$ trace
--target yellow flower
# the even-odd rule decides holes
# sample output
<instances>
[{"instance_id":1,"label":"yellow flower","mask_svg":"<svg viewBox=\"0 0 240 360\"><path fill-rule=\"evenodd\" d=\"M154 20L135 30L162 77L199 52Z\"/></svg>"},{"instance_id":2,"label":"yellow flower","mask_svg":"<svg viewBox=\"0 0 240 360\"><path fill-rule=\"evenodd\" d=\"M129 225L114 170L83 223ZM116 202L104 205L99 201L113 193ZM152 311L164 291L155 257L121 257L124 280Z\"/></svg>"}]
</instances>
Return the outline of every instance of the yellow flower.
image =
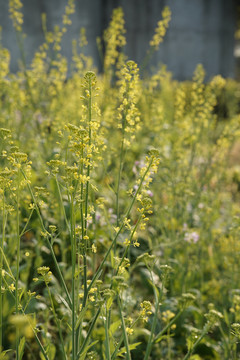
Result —
<instances>
[{"instance_id":1,"label":"yellow flower","mask_svg":"<svg viewBox=\"0 0 240 360\"><path fill-rule=\"evenodd\" d=\"M133 333L133 329L132 329L128 327L126 327L126 331L128 335L132 335Z\"/></svg>"},{"instance_id":2,"label":"yellow flower","mask_svg":"<svg viewBox=\"0 0 240 360\"><path fill-rule=\"evenodd\" d=\"M91 248L93 253L96 253L97 252L97 248L93 243Z\"/></svg>"},{"instance_id":3,"label":"yellow flower","mask_svg":"<svg viewBox=\"0 0 240 360\"><path fill-rule=\"evenodd\" d=\"M139 247L140 245L141 244L137 241L136 241L133 243L134 247Z\"/></svg>"},{"instance_id":4,"label":"yellow flower","mask_svg":"<svg viewBox=\"0 0 240 360\"><path fill-rule=\"evenodd\" d=\"M13 292L15 289L15 285L13 283L9 286L9 290Z\"/></svg>"}]
</instances>

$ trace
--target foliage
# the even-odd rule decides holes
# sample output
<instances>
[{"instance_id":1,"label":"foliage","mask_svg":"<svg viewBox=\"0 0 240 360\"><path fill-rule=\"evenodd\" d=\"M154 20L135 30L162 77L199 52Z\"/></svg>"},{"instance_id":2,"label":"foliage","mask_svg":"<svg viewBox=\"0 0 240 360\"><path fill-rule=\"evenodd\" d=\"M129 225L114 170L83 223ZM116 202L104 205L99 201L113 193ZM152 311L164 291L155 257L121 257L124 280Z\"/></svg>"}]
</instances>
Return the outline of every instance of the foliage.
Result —
<instances>
[{"instance_id":1,"label":"foliage","mask_svg":"<svg viewBox=\"0 0 240 360\"><path fill-rule=\"evenodd\" d=\"M141 79L137 63L128 60L122 51L126 41L122 9L115 9L112 20L104 35L106 53L103 74L95 74L91 59L84 55L85 33L81 32L79 55L77 43L73 42L73 62L70 66L61 54L61 39L74 9L74 3L70 0L63 18L63 25L53 33L48 32L44 18L45 41L35 55L31 65L27 67L24 62L16 75L9 72L10 53L0 47L0 223L1 227L0 244L0 337L1 359L135 359L238 359L240 331L239 236L239 204L240 178L238 154L240 130L238 108L239 84L216 75L208 84L204 82L204 70L199 64L191 82L178 83L163 66L153 75ZM165 9L150 45L147 59L162 40L171 17L169 9ZM10 13L21 46L23 46L21 0L10 0Z\"/></svg>"}]
</instances>

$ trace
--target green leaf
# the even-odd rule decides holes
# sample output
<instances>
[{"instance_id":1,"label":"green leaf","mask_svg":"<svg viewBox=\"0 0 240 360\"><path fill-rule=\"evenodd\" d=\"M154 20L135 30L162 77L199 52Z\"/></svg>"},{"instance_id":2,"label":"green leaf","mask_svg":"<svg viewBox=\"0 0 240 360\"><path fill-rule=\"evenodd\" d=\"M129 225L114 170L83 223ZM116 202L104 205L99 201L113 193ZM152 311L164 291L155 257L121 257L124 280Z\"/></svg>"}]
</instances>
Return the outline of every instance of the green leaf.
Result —
<instances>
[{"instance_id":1,"label":"green leaf","mask_svg":"<svg viewBox=\"0 0 240 360\"><path fill-rule=\"evenodd\" d=\"M157 343L158 343L164 339L166 339L167 341L168 338L173 336L175 334L170 334L172 335L163 335L158 338L156 342Z\"/></svg>"},{"instance_id":2,"label":"green leaf","mask_svg":"<svg viewBox=\"0 0 240 360\"><path fill-rule=\"evenodd\" d=\"M126 351L126 347L122 347L124 348L121 348L117 355L117 356L121 356L125 357ZM130 351L131 350L135 350L137 347L138 346L142 343L140 342L137 343L131 344L129 346Z\"/></svg>"},{"instance_id":3,"label":"green leaf","mask_svg":"<svg viewBox=\"0 0 240 360\"><path fill-rule=\"evenodd\" d=\"M106 308L107 306L107 311L109 311L111 307L113 302L113 298L111 297L107 299Z\"/></svg>"},{"instance_id":4,"label":"green leaf","mask_svg":"<svg viewBox=\"0 0 240 360\"><path fill-rule=\"evenodd\" d=\"M87 353L91 347L95 345L97 342L98 344L98 340L97 340L93 342L88 346L86 348L81 355L80 354L79 360L84 360L87 354Z\"/></svg>"},{"instance_id":5,"label":"green leaf","mask_svg":"<svg viewBox=\"0 0 240 360\"><path fill-rule=\"evenodd\" d=\"M2 352L1 352L0 356L0 360L4 360L8 358L6 357L5 357L7 353L11 352L13 350L10 349Z\"/></svg>"},{"instance_id":6,"label":"green leaf","mask_svg":"<svg viewBox=\"0 0 240 360\"><path fill-rule=\"evenodd\" d=\"M134 329L134 334L137 336L144 336L145 340L146 339L150 336L151 333L150 330L143 328L139 327L139 328Z\"/></svg>"},{"instance_id":7,"label":"green leaf","mask_svg":"<svg viewBox=\"0 0 240 360\"><path fill-rule=\"evenodd\" d=\"M25 337L22 337L19 344L18 348L19 352L19 359L22 360L23 355L24 353L25 341Z\"/></svg>"},{"instance_id":8,"label":"green leaf","mask_svg":"<svg viewBox=\"0 0 240 360\"><path fill-rule=\"evenodd\" d=\"M120 325L121 327L121 321L120 319L116 321L110 325L109 332L111 335L114 334L119 327Z\"/></svg>"},{"instance_id":9,"label":"green leaf","mask_svg":"<svg viewBox=\"0 0 240 360\"><path fill-rule=\"evenodd\" d=\"M72 311L69 305L65 299L59 294L57 294L56 298L59 298L69 311L71 314Z\"/></svg>"},{"instance_id":10,"label":"green leaf","mask_svg":"<svg viewBox=\"0 0 240 360\"><path fill-rule=\"evenodd\" d=\"M49 344L48 352L48 356L50 360L54 360L55 358L56 352L56 348L53 344Z\"/></svg>"}]
</instances>

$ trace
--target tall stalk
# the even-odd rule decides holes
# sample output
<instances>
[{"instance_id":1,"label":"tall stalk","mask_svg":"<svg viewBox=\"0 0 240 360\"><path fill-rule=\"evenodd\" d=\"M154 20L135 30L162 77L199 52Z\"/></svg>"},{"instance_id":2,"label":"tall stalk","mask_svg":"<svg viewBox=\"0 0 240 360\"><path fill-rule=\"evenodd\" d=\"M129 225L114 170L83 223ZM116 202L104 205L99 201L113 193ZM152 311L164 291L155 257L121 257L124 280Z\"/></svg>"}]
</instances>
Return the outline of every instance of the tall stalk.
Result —
<instances>
[{"instance_id":1,"label":"tall stalk","mask_svg":"<svg viewBox=\"0 0 240 360\"><path fill-rule=\"evenodd\" d=\"M67 360L66 352L65 351L64 342L62 334L61 325L60 320L58 318L56 313L54 304L50 290L47 282L45 282L49 297L51 304L53 314L56 324L58 328L59 334L62 350L63 355L64 359L65 360Z\"/></svg>"},{"instance_id":2,"label":"tall stalk","mask_svg":"<svg viewBox=\"0 0 240 360\"><path fill-rule=\"evenodd\" d=\"M124 318L122 313L122 309L121 302L119 296L117 296L117 300L120 316L122 325L122 329L124 340L126 351L126 358L127 360L131 360L131 355L128 340Z\"/></svg>"},{"instance_id":3,"label":"tall stalk","mask_svg":"<svg viewBox=\"0 0 240 360\"><path fill-rule=\"evenodd\" d=\"M15 309L17 315L19 312L19 297L18 293L19 285L19 277L20 257L20 236L19 231L20 221L19 217L20 217L19 211L20 189L20 170L18 170L17 181L17 199L16 218L16 224L17 230L16 228L17 251L17 255L16 274L15 293L16 293L15 302ZM19 360L19 330L17 327L16 332L16 359Z\"/></svg>"},{"instance_id":4,"label":"tall stalk","mask_svg":"<svg viewBox=\"0 0 240 360\"><path fill-rule=\"evenodd\" d=\"M83 201L84 187L83 183L81 183L80 192L81 199L80 208L81 228L81 232L82 242L85 234L84 227L84 208ZM77 340L77 348L79 351L79 348L81 340L81 336L80 336L82 329L82 324L79 324L78 328L77 329L76 342ZM87 277L85 264L86 260L86 254L84 258L85 259L84 264L84 268L83 273L84 271L84 281L83 279L84 285L84 289L86 285L87 287ZM83 160L84 153L83 149L84 145L83 143L83 139L82 137L81 146L81 157ZM83 167L83 161L81 161L80 168L80 173L82 177L84 172ZM83 248L83 257L85 252L85 251ZM86 302L84 299L84 307L86 303ZM80 252L81 250L81 243L80 245ZM84 293L85 295L85 290Z\"/></svg>"},{"instance_id":5,"label":"tall stalk","mask_svg":"<svg viewBox=\"0 0 240 360\"><path fill-rule=\"evenodd\" d=\"M74 208L73 198L71 196L71 211L70 226L71 230L70 234L71 242L71 248L72 268L72 294L71 292L72 300L72 360L75 360L76 348L76 341L75 318L76 314L75 313L75 278L76 258L76 246L75 229Z\"/></svg>"},{"instance_id":6,"label":"tall stalk","mask_svg":"<svg viewBox=\"0 0 240 360\"><path fill-rule=\"evenodd\" d=\"M90 76L88 79L88 133L89 139L88 141L89 151L91 147L91 131L92 111L92 79ZM84 251L83 255L84 263L84 291L83 308L86 304L87 296L87 265L86 254L86 250L88 243L87 239L85 244L84 245ZM89 180L88 180L87 180L86 185L85 202L84 226L84 236L88 235L87 234L87 223L88 207L89 187ZM89 178L90 174L90 164L88 164L87 169L87 179L90 179Z\"/></svg>"},{"instance_id":7,"label":"tall stalk","mask_svg":"<svg viewBox=\"0 0 240 360\"><path fill-rule=\"evenodd\" d=\"M106 319L104 324L105 330L105 346L106 350L105 351L106 355L106 359L109 360L111 360L110 346L109 337L109 328L110 312L106 307Z\"/></svg>"},{"instance_id":8,"label":"tall stalk","mask_svg":"<svg viewBox=\"0 0 240 360\"><path fill-rule=\"evenodd\" d=\"M87 291L89 292L94 283L98 278L99 277L103 267L109 255L119 236L121 232L124 227L124 222L122 222L122 223L113 239L111 244L108 249L102 261L94 275L88 287ZM153 159L151 159L142 177L138 188L133 198L125 215L125 218L128 218L130 214L136 200L136 199L142 188L142 186L147 174L149 171L153 162Z\"/></svg>"},{"instance_id":9,"label":"tall stalk","mask_svg":"<svg viewBox=\"0 0 240 360\"><path fill-rule=\"evenodd\" d=\"M206 324L204 327L201 335L193 345L188 351L183 360L185 360L189 359L194 352L199 343L200 343L205 336L209 330L209 328Z\"/></svg>"},{"instance_id":10,"label":"tall stalk","mask_svg":"<svg viewBox=\"0 0 240 360\"><path fill-rule=\"evenodd\" d=\"M3 339L3 296L2 292L3 274L3 246L5 239L5 198L4 187L3 190L3 200L2 219L2 235L0 245L1 249L0 256L0 352L2 351Z\"/></svg>"},{"instance_id":11,"label":"tall stalk","mask_svg":"<svg viewBox=\"0 0 240 360\"><path fill-rule=\"evenodd\" d=\"M124 143L124 130L123 128L122 139L120 154L120 160L118 174L117 182L116 197L116 217L117 215L116 224L117 228L119 225L119 196L120 184L123 167ZM116 252L116 247L114 248L115 252Z\"/></svg>"},{"instance_id":12,"label":"tall stalk","mask_svg":"<svg viewBox=\"0 0 240 360\"><path fill-rule=\"evenodd\" d=\"M36 330L32 325L30 321L28 320L28 316L27 318L28 322L31 329L32 330L35 337L37 343L42 354L45 359L45 360L49 360L47 353L42 344L39 338ZM7 288L10 295L13 299L14 302L16 297L12 291L11 291L7 282L4 277L3 280L6 287ZM22 315L26 316L25 312L24 311L22 307L21 310ZM11 277L12 277L14 281L16 281L12 274L11 273Z\"/></svg>"},{"instance_id":13,"label":"tall stalk","mask_svg":"<svg viewBox=\"0 0 240 360\"><path fill-rule=\"evenodd\" d=\"M52 257L58 273L59 277L67 298L68 303L71 308L72 304L72 301L65 282L63 277L62 272L60 268L54 252L53 247L50 240L49 241L49 237L46 237L47 243L50 249ZM27 186L32 198L32 200L35 206L35 208L38 218L39 219L42 231L45 233L47 232L45 227L44 224L43 220L38 204L34 195L31 187L28 181L28 179L23 169L21 169L22 174L27 183Z\"/></svg>"},{"instance_id":14,"label":"tall stalk","mask_svg":"<svg viewBox=\"0 0 240 360\"><path fill-rule=\"evenodd\" d=\"M160 299L161 295L157 289L154 284L152 284L154 293L155 301L155 312L153 318L150 335L148 341L146 351L144 358L144 360L148 360L152 349L154 335L157 323L158 318L158 314L160 302Z\"/></svg>"},{"instance_id":15,"label":"tall stalk","mask_svg":"<svg viewBox=\"0 0 240 360\"><path fill-rule=\"evenodd\" d=\"M84 196L84 186L82 182L80 189L81 199L80 209L81 221L81 234L83 245L82 252L83 250L83 280L84 294L82 306L82 310L86 306L87 300L88 291L87 286L87 249L88 247L87 230L88 204L89 204L89 180L91 169L91 165L92 164L88 163L86 171L87 180L85 190L85 199ZM86 83L87 97L88 101L87 102L87 107L88 113L87 111L88 133L88 149L91 153L92 137L92 131L91 127L92 117L92 86L93 86L91 73L87 73L85 77L87 84ZM84 173L84 167L83 163L84 153L84 148L83 137L82 140L81 160L80 169L80 173L83 177ZM81 323L77 330L76 338L77 340L77 349L79 349L81 338L80 334L82 328Z\"/></svg>"}]
</instances>

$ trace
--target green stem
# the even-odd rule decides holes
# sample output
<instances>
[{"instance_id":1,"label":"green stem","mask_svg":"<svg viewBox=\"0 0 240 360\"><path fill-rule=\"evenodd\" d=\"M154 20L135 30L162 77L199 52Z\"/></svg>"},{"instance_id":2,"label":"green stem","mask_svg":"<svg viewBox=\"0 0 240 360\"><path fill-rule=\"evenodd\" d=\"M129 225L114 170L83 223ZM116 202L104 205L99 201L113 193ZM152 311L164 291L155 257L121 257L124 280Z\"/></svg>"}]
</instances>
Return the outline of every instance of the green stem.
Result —
<instances>
[{"instance_id":1,"label":"green stem","mask_svg":"<svg viewBox=\"0 0 240 360\"><path fill-rule=\"evenodd\" d=\"M75 277L76 257L76 247L75 230L74 209L73 199L71 199L71 217L70 224L71 230L70 235L71 239L71 243L72 273L72 360L75 360L76 346L76 341L75 318Z\"/></svg>"},{"instance_id":2,"label":"green stem","mask_svg":"<svg viewBox=\"0 0 240 360\"><path fill-rule=\"evenodd\" d=\"M88 87L89 94L88 103L88 130L89 142L88 140L89 151L91 151L91 131L92 111L92 82L90 77ZM86 246L84 246L84 293L83 306L85 306L87 298L87 272L86 251L87 246L88 248L88 243L86 240ZM89 187L89 180L87 180L86 185L85 204L85 208L84 229L84 233L86 236L87 232L87 223L88 207ZM90 163L87 167L87 179L89 178L90 174Z\"/></svg>"},{"instance_id":3,"label":"green stem","mask_svg":"<svg viewBox=\"0 0 240 360\"><path fill-rule=\"evenodd\" d=\"M118 295L117 298L117 299L119 311L122 324L122 328L124 340L126 351L126 358L127 360L131 360L131 356L129 347L128 338L126 330L125 323L122 312L121 303Z\"/></svg>"},{"instance_id":4,"label":"green stem","mask_svg":"<svg viewBox=\"0 0 240 360\"><path fill-rule=\"evenodd\" d=\"M121 345L124 340L124 336L122 335L113 353L111 357L111 360L115 360L116 357Z\"/></svg>"},{"instance_id":5,"label":"green stem","mask_svg":"<svg viewBox=\"0 0 240 360\"><path fill-rule=\"evenodd\" d=\"M3 301L2 286L3 278L2 280L3 274L3 256L4 252L3 251L3 247L5 239L5 192L3 187L3 200L2 219L2 234L0 248L1 246L0 261L0 352L2 351L3 337Z\"/></svg>"},{"instance_id":6,"label":"green stem","mask_svg":"<svg viewBox=\"0 0 240 360\"><path fill-rule=\"evenodd\" d=\"M130 245L128 245L125 249L125 250L123 254L120 262L117 268L115 276L116 275L117 275L119 271L119 269L123 262L125 257L128 252ZM130 244L132 240L135 232L136 232L138 226L142 218L142 216L139 216L139 217L136 223L129 239L130 242Z\"/></svg>"},{"instance_id":7,"label":"green stem","mask_svg":"<svg viewBox=\"0 0 240 360\"><path fill-rule=\"evenodd\" d=\"M54 318L59 331L59 334L62 348L62 352L65 360L67 360L67 358L64 346L64 342L63 340L61 327L59 319L57 317L53 301L51 293L48 285L47 282L45 282L47 289L51 304Z\"/></svg>"},{"instance_id":8,"label":"green stem","mask_svg":"<svg viewBox=\"0 0 240 360\"><path fill-rule=\"evenodd\" d=\"M59 198L62 209L65 222L67 227L69 231L70 234L70 228L67 218L65 208L63 202L60 188L59 183L57 177L58 176L53 177L55 178L55 180L57 187Z\"/></svg>"},{"instance_id":9,"label":"green stem","mask_svg":"<svg viewBox=\"0 0 240 360\"><path fill-rule=\"evenodd\" d=\"M228 342L228 340L223 330L221 323L220 322L219 327L220 331L222 335L223 340L225 345L225 349L227 353L227 358L231 357L230 356L230 348Z\"/></svg>"},{"instance_id":10,"label":"green stem","mask_svg":"<svg viewBox=\"0 0 240 360\"><path fill-rule=\"evenodd\" d=\"M170 339L171 341L170 334L170 330L171 330L169 326L167 333L167 337L168 349L168 360L171 360L171 344Z\"/></svg>"},{"instance_id":11,"label":"green stem","mask_svg":"<svg viewBox=\"0 0 240 360\"><path fill-rule=\"evenodd\" d=\"M117 218L116 223L117 225L115 226L119 226L119 194L120 184L121 176L123 168L123 162L124 144L124 132L123 134L121 146L120 157L120 163L119 168L117 181L116 198L116 214Z\"/></svg>"},{"instance_id":12,"label":"green stem","mask_svg":"<svg viewBox=\"0 0 240 360\"><path fill-rule=\"evenodd\" d=\"M61 271L54 252L52 245L48 237L46 238L50 249L50 251L52 256L61 282L66 294L69 305L72 306L72 301L65 282ZM41 226L43 232L47 232L46 231L41 214L36 200L28 181L27 182L27 186L31 195L37 213ZM27 179L27 178L25 173L22 168L21 171L25 179L26 181Z\"/></svg>"},{"instance_id":13,"label":"green stem","mask_svg":"<svg viewBox=\"0 0 240 360\"><path fill-rule=\"evenodd\" d=\"M146 351L144 358L144 360L148 360L148 359L150 355L153 343L154 343L153 339L156 326L157 322L158 313L159 307L159 303L160 299L158 295L157 291L154 285L153 286L154 293L155 299L155 311L151 328L151 332L149 337L147 346Z\"/></svg>"},{"instance_id":14,"label":"green stem","mask_svg":"<svg viewBox=\"0 0 240 360\"><path fill-rule=\"evenodd\" d=\"M16 293L15 302L15 310L17 315L19 312L19 299L18 295L19 283L19 278L20 258L20 235L19 231L20 221L19 216L20 218L19 209L19 204L20 190L19 185L20 187L20 172L18 169L17 180L17 197L16 220L16 224L17 230L16 228L17 238L17 256L16 273L15 292ZM16 359L19 360L19 330L17 327L16 332Z\"/></svg>"},{"instance_id":15,"label":"green stem","mask_svg":"<svg viewBox=\"0 0 240 360\"><path fill-rule=\"evenodd\" d=\"M83 238L87 235L87 219L88 213L89 191L89 180L86 183L86 188L85 199L84 203L85 211L83 209L83 184L81 184L81 203L80 207L81 217L82 237L83 247L83 280L84 294L82 306L84 308L86 305L88 292L87 285L87 257L86 253L88 246L88 241ZM91 151L92 135L91 127L92 115L92 80L93 79L89 78L88 87L89 96L88 101L88 143L89 151ZM87 169L87 179L90 177L90 164L88 164ZM79 339L81 327L80 325L77 332L77 339ZM83 138L82 141L82 151L81 155L82 161L84 156L83 147ZM80 171L83 176L83 162ZM79 340L78 343L79 345Z\"/></svg>"},{"instance_id":16,"label":"green stem","mask_svg":"<svg viewBox=\"0 0 240 360\"><path fill-rule=\"evenodd\" d=\"M205 326L203 329L201 336L199 337L197 341L193 344L192 348L188 350L188 352L185 356L183 360L185 360L189 359L192 354L198 345L202 340L207 333L209 329L208 326Z\"/></svg>"},{"instance_id":17,"label":"green stem","mask_svg":"<svg viewBox=\"0 0 240 360\"><path fill-rule=\"evenodd\" d=\"M116 241L124 226L124 222L122 222L122 223L114 238L105 255L100 265L94 275L91 282L88 287L87 292L89 292L95 281L98 277L100 272L101 272L104 265L108 256L110 253ZM152 161L154 160L151 160L148 166L143 175L138 188L126 213L125 218L128 218L132 209L133 206L140 191L144 180L152 164Z\"/></svg>"},{"instance_id":18,"label":"green stem","mask_svg":"<svg viewBox=\"0 0 240 360\"><path fill-rule=\"evenodd\" d=\"M180 310L177 314L163 329L156 335L154 339L154 343L160 342L161 338L166 331L173 325L183 312L183 310Z\"/></svg>"},{"instance_id":19,"label":"green stem","mask_svg":"<svg viewBox=\"0 0 240 360\"><path fill-rule=\"evenodd\" d=\"M84 191L83 187L83 183L81 183L81 200L80 204L81 224L81 233L82 241L83 243L84 233L84 218L83 199L83 195ZM80 323L76 331L76 334L77 348L79 351L79 347L81 340L81 336L80 336L82 328L82 324ZM86 255L84 258L84 250L83 248L84 266L84 273L83 277L84 289L87 284L87 278L85 269L86 263ZM83 154L83 138L82 140L82 144L81 157L83 161L84 152ZM80 171L81 175L83 175L83 163L82 161ZM86 296L86 300L84 296L84 305L85 307L87 298ZM80 254L81 252L81 247L80 249ZM80 246L82 245L80 242ZM85 295L85 290L84 293ZM83 305L82 308L83 310Z\"/></svg>"},{"instance_id":20,"label":"green stem","mask_svg":"<svg viewBox=\"0 0 240 360\"><path fill-rule=\"evenodd\" d=\"M24 227L19 236L20 236L20 238L23 236L26 230L31 218L34 211L34 207L31 211L26 223Z\"/></svg>"},{"instance_id":21,"label":"green stem","mask_svg":"<svg viewBox=\"0 0 240 360\"><path fill-rule=\"evenodd\" d=\"M92 332L93 330L101 309L99 308L95 315L95 316L92 321L88 332L86 337L77 355L77 356L76 360L78 360L80 356L83 352L88 343L89 340Z\"/></svg>"},{"instance_id":22,"label":"green stem","mask_svg":"<svg viewBox=\"0 0 240 360\"><path fill-rule=\"evenodd\" d=\"M0 247L1 254L3 258L3 263L4 261L6 265L8 270L8 277L9 275L14 282L16 281L12 272L10 266L4 253L4 250L1 248Z\"/></svg>"},{"instance_id":23,"label":"green stem","mask_svg":"<svg viewBox=\"0 0 240 360\"><path fill-rule=\"evenodd\" d=\"M27 320L31 329L33 332L36 340L41 351L43 355L46 360L49 360L48 356L42 344L41 343L40 339L39 339L36 331L33 327L27 316ZM9 288L9 286L6 280L3 278L5 285L13 299L15 302L15 296ZM22 308L21 311L24 316L26 316Z\"/></svg>"},{"instance_id":24,"label":"green stem","mask_svg":"<svg viewBox=\"0 0 240 360\"><path fill-rule=\"evenodd\" d=\"M106 358L107 360L111 360L110 346L109 339L109 320L110 320L109 316L109 312L106 308L106 320L104 325L105 329L105 337L106 353Z\"/></svg>"},{"instance_id":25,"label":"green stem","mask_svg":"<svg viewBox=\"0 0 240 360\"><path fill-rule=\"evenodd\" d=\"M26 80L26 89L29 96L30 101L34 109L36 106L31 89L29 79L28 73L26 69L27 69L26 60L24 49L24 45L23 41L24 37L24 34L16 30L16 36L19 48L22 61L24 75ZM21 133L19 130L19 134ZM37 123L38 125L38 122ZM21 124L20 125L21 127Z\"/></svg>"},{"instance_id":26,"label":"green stem","mask_svg":"<svg viewBox=\"0 0 240 360\"><path fill-rule=\"evenodd\" d=\"M140 67L140 73L143 73L145 69L152 57L155 51L154 47L151 46L148 50L146 55Z\"/></svg>"}]
</instances>

